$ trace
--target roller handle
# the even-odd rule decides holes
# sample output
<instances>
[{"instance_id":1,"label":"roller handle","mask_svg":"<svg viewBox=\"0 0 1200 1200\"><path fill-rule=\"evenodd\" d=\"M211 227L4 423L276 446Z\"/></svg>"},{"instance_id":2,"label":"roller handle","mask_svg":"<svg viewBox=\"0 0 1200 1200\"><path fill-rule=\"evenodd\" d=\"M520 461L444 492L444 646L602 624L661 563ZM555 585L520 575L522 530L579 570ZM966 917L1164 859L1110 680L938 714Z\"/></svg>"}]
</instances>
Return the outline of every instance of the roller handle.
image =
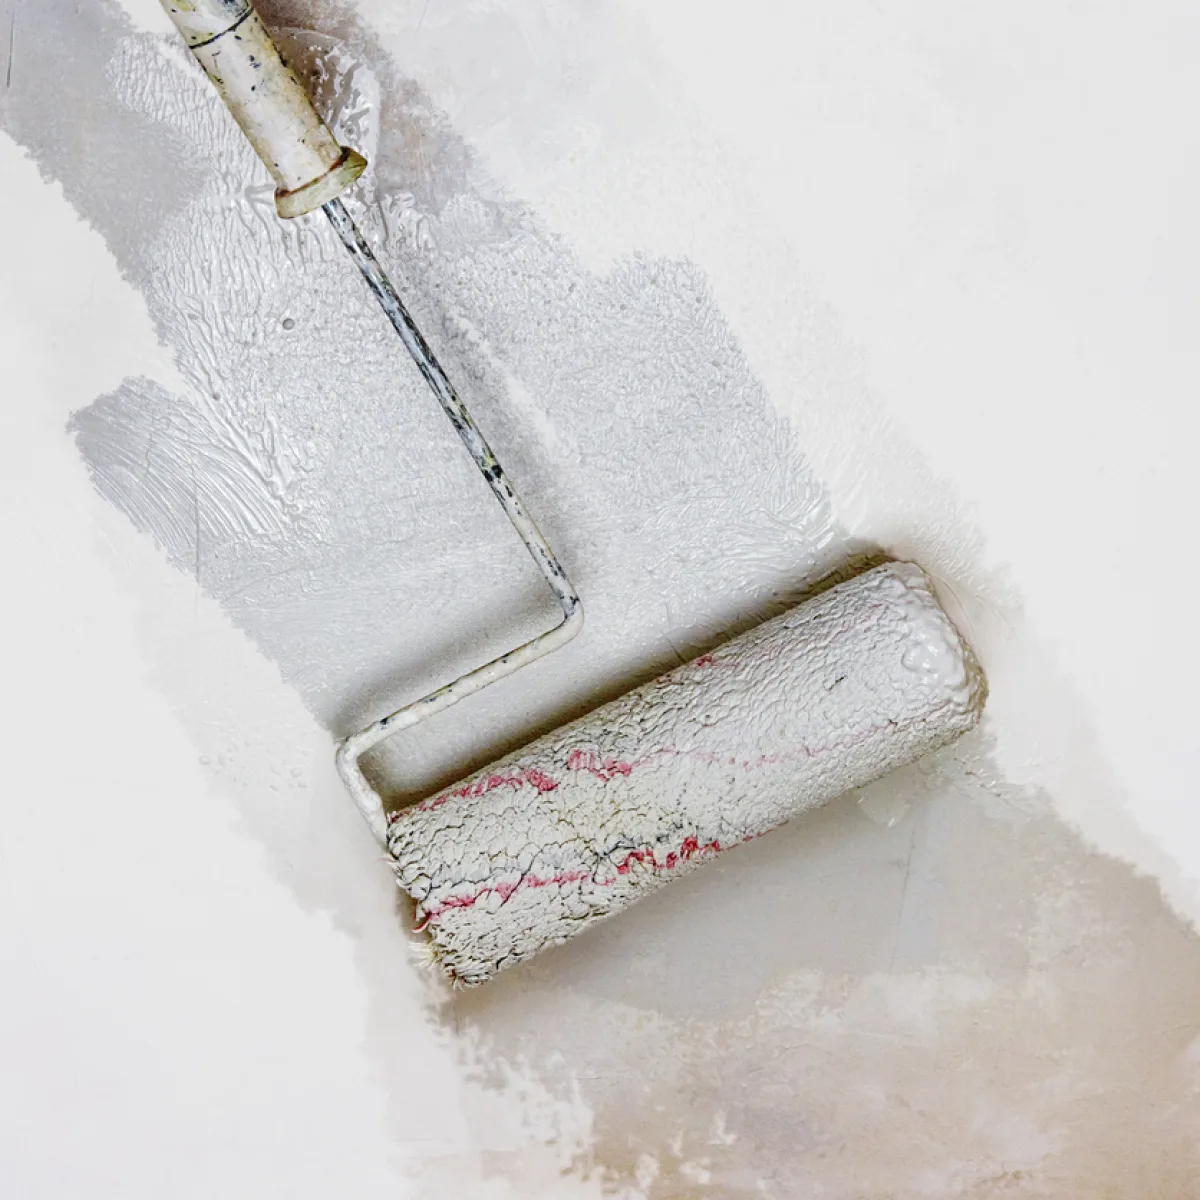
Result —
<instances>
[{"instance_id":1,"label":"roller handle","mask_svg":"<svg viewBox=\"0 0 1200 1200\"><path fill-rule=\"evenodd\" d=\"M249 0L160 0L166 10L276 183L276 206L280 217L293 218L314 210L347 190L366 168L366 160L353 149L340 146L313 107L307 93L282 58Z\"/></svg>"}]
</instances>

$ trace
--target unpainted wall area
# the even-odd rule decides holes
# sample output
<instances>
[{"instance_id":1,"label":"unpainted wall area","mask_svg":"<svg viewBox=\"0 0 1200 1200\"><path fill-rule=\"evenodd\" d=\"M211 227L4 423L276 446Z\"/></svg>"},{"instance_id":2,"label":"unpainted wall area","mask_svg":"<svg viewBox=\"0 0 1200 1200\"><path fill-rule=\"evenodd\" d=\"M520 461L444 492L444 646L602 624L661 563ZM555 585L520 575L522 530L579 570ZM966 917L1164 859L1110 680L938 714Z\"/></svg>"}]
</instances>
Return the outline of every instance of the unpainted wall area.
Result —
<instances>
[{"instance_id":1,"label":"unpainted wall area","mask_svg":"<svg viewBox=\"0 0 1200 1200\"><path fill-rule=\"evenodd\" d=\"M591 1123L561 1184L633 1197L1192 1196L1196 1193L1200 947L1146 878L1089 850L1055 813L1053 798L998 775L988 725L955 748L727 857L620 918L478 992L428 1002L466 1078L532 1115L528 1081ZM74 415L70 428L97 491L228 614L326 730L337 736L543 627L554 608L368 296L318 219L279 225L264 175L182 52L168 38L135 31L116 4L8 6L22 47L0 120L103 238L174 356L182 386L134 377ZM373 763L374 776L395 799L421 794L535 732L797 600L817 581L874 551L837 524L828 490L754 370L695 263L646 251L601 271L490 172L429 95L399 72L356 6L263 5L273 23L321 30L285 36L346 136L369 149L377 166L354 210L580 588L589 614L585 634L553 660L406 738ZM328 882L359 848L339 838L275 836L278 825L327 830L329 793L316 787L283 822L271 796L247 790L188 670L185 653L158 639L157 680L202 749L215 782L238 796L248 828L302 905L321 904L353 927L353 904ZM392 945L374 941L357 959L369 1001L367 1035L391 1095L390 1130L403 1142L413 1100L407 1065L388 1036L395 971L377 960L406 946L401 908ZM481 1114L473 1128L481 1159L423 1162L416 1188L431 1197L469 1186L520 1187L526 1146L562 1133L554 1120L502 1145ZM849 347L816 352L802 391L816 409L864 386ZM970 619L1020 615L967 554L959 600ZM956 526L948 539L975 546L979 534Z\"/></svg>"}]
</instances>

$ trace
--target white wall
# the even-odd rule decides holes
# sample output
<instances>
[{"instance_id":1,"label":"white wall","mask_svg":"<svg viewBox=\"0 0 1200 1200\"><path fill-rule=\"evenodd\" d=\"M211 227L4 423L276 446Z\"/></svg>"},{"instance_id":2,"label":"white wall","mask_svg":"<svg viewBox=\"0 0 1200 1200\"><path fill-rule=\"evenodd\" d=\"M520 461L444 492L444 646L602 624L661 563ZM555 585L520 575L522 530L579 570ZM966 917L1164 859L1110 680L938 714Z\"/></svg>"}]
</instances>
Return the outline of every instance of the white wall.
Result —
<instances>
[{"instance_id":1,"label":"white wall","mask_svg":"<svg viewBox=\"0 0 1200 1200\"><path fill-rule=\"evenodd\" d=\"M6 247L0 326L7 380L0 523L8 574L10 817L0 854L3 1062L0 1178L13 1195L545 1195L747 1196L987 1196L1003 1186L1027 1195L1188 1194L1196 1173L1198 946L1189 925L1200 913L1190 682L1200 651L1190 614L1195 280L1194 21L1182 5L836 6L531 5L358 3L308 19L417 82L503 195L519 197L597 279L631 254L686 257L702 269L721 313L844 529L933 567L983 655L995 690L983 739L721 865L488 991L448 1001L411 963L387 872L338 789L318 713L360 702L322 677L286 684L261 650L283 610L254 623L207 592L93 490L66 420L137 375L183 393L188 347L158 343L151 297L120 276L103 209L122 192L65 196L47 157L23 158L13 99L0 100ZM612 678L650 662L672 618L646 614L632 562L616 551L615 523L562 532L613 579L602 604L626 610L598 625ZM572 700L566 669L509 705L517 731ZM11 89L23 87L37 15L10 0ZM453 734L471 754L496 736L484 709ZM153 0L124 0L123 9L144 30L166 27ZM677 601L703 631L721 608L680 592ZM86 56L66 16L63 44Z\"/></svg>"}]
</instances>

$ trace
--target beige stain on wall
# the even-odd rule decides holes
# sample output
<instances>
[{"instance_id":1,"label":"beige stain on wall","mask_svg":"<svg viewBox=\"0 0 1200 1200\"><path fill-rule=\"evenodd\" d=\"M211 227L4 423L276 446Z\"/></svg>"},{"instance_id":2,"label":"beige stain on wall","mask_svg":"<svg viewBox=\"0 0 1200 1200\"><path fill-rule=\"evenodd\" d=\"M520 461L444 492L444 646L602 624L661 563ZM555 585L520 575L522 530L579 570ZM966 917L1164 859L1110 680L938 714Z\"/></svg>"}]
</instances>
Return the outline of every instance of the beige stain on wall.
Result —
<instances>
[{"instance_id":1,"label":"beige stain on wall","mask_svg":"<svg viewBox=\"0 0 1200 1200\"><path fill-rule=\"evenodd\" d=\"M770 843L737 851L709 877L683 881L665 904L688 910L689 938L680 938L671 913L646 906L588 944L553 954L531 969L450 1005L455 1025L480 1031L497 1055L540 1061L553 1052L575 1067L594 1116L594 1160L616 1180L635 1181L653 1198L808 1197L870 1198L1032 1196L1189 1198L1200 1194L1200 941L1164 908L1154 883L1087 849L1039 802L990 797L977 780L987 761L967 750L942 756L934 771L907 772L914 808L891 829L873 825L850 800L784 830ZM749 884L764 877L782 912L757 911L745 902ZM615 962L618 950L628 955L628 976L598 981L598 962ZM776 962L756 971L768 942Z\"/></svg>"}]
</instances>

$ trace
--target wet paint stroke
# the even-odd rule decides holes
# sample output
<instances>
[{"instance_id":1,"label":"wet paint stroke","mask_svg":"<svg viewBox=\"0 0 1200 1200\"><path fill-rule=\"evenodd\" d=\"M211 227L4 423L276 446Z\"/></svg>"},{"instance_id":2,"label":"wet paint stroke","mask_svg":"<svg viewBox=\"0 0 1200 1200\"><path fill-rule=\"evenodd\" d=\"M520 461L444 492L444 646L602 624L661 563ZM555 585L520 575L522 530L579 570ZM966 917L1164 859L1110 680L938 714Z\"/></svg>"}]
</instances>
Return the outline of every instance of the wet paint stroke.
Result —
<instances>
[{"instance_id":1,"label":"wet paint stroke","mask_svg":"<svg viewBox=\"0 0 1200 1200\"><path fill-rule=\"evenodd\" d=\"M190 388L177 396L146 380L132 380L78 414L71 425L98 489L224 605L333 734L342 734L545 626L549 615L533 573L394 336L322 221L279 222L260 166L182 51L155 37L113 38L105 69L112 136L142 139L152 161L160 143L193 166L186 199L110 239L124 269L135 279ZM355 213L581 592L590 618L583 643L547 671L542 693L584 696L636 667L666 665L731 626L780 610L837 559L839 543L825 495L752 375L697 269L687 262L634 258L596 277L519 202L503 198L411 86L397 140L437 144L407 191L369 191ZM318 66L341 139L359 139L388 169L388 138L371 125L380 85L362 63L335 47ZM448 730L414 734L395 755L418 765L435 736L447 760L476 749ZM123 186L156 194L158 171L141 170ZM502 702L488 697L480 712L505 724ZM534 718L549 719L554 706L534 699ZM32 96L20 120L36 123Z\"/></svg>"}]
</instances>

